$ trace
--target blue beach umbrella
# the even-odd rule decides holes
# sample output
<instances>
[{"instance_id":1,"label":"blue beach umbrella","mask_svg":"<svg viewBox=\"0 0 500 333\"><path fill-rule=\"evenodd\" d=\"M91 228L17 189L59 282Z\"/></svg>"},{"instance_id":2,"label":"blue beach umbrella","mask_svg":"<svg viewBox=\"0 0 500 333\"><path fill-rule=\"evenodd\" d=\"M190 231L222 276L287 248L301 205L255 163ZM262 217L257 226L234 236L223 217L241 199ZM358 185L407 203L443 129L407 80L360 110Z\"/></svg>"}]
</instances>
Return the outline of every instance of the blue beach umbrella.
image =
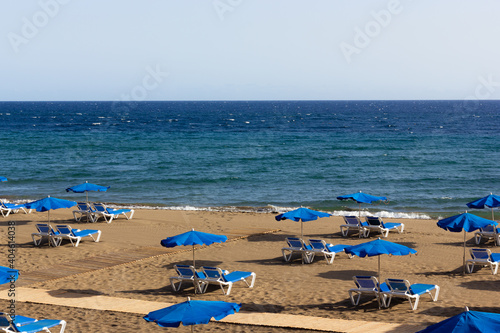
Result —
<instances>
[{"instance_id":1,"label":"blue beach umbrella","mask_svg":"<svg viewBox=\"0 0 500 333\"><path fill-rule=\"evenodd\" d=\"M399 244L384 240L377 238L379 239L344 248L344 251L348 254L355 255L363 258L367 256L370 257L374 256L378 256L378 278L380 282L380 256L384 254L400 256L412 254L416 254L417 251L404 245Z\"/></svg>"},{"instance_id":2,"label":"blue beach umbrella","mask_svg":"<svg viewBox=\"0 0 500 333\"><path fill-rule=\"evenodd\" d=\"M361 203L365 203L372 204L373 202L380 201L387 201L387 198L383 196L375 196L368 194L364 193L360 191L361 192L346 195L340 196L337 197L338 200L351 200L356 201L359 205L359 216L361 219Z\"/></svg>"},{"instance_id":3,"label":"blue beach umbrella","mask_svg":"<svg viewBox=\"0 0 500 333\"><path fill-rule=\"evenodd\" d=\"M105 192L106 191L111 187L109 186L103 186L85 182L85 183L71 187L67 188L66 190L67 192L82 193L86 193L86 199L88 203L88 192L91 191Z\"/></svg>"},{"instance_id":4,"label":"blue beach umbrella","mask_svg":"<svg viewBox=\"0 0 500 333\"><path fill-rule=\"evenodd\" d=\"M228 240L227 236L223 235L218 235L196 231L193 228L191 231L181 234L175 236L169 237L161 241L161 245L165 247L187 246L191 245L193 252L193 267L195 267L195 252L194 245L210 245L214 243L222 243Z\"/></svg>"},{"instance_id":5,"label":"blue beach umbrella","mask_svg":"<svg viewBox=\"0 0 500 333\"><path fill-rule=\"evenodd\" d=\"M7 178L2 176L0 176L0 182L6 182L7 180Z\"/></svg>"},{"instance_id":6,"label":"blue beach umbrella","mask_svg":"<svg viewBox=\"0 0 500 333\"><path fill-rule=\"evenodd\" d=\"M442 219L437 222L437 224L439 227L452 232L460 232L463 230L464 234L463 253L463 272L465 275L466 239L466 233L474 231L485 227L489 225L498 225L498 223L492 220L485 219L476 215L475 215L466 212L461 214Z\"/></svg>"},{"instance_id":7,"label":"blue beach umbrella","mask_svg":"<svg viewBox=\"0 0 500 333\"><path fill-rule=\"evenodd\" d=\"M496 207L500 207L500 196L491 194L487 196L476 200L472 202L467 203L468 208L483 209L486 207L490 207L491 208L492 216L492 220L494 220L494 213L493 208Z\"/></svg>"},{"instance_id":8,"label":"blue beach umbrella","mask_svg":"<svg viewBox=\"0 0 500 333\"><path fill-rule=\"evenodd\" d=\"M493 333L500 332L500 314L494 313L475 311L470 311L467 307L466 310L460 314L449 318L445 320L427 327L427 328L416 333L439 333L443 332L456 333Z\"/></svg>"},{"instance_id":9,"label":"blue beach umbrella","mask_svg":"<svg viewBox=\"0 0 500 333\"><path fill-rule=\"evenodd\" d=\"M50 224L50 210L65 208L69 208L78 204L73 201L62 199L54 198L49 196L46 198L42 199L32 202L24 204L27 209L34 209L39 212L43 212L48 211L48 221Z\"/></svg>"},{"instance_id":10,"label":"blue beach umbrella","mask_svg":"<svg viewBox=\"0 0 500 333\"><path fill-rule=\"evenodd\" d=\"M19 276L19 271L8 267L0 266L0 285L3 284L13 282L17 280Z\"/></svg>"},{"instance_id":11,"label":"blue beach umbrella","mask_svg":"<svg viewBox=\"0 0 500 333\"><path fill-rule=\"evenodd\" d=\"M161 327L179 327L181 324L185 326L191 325L191 331L193 331L193 325L204 324L208 324L211 319L220 320L229 315L234 314L240 310L242 304L219 301L191 301L188 296L188 301L176 304L172 306L151 312L142 318L149 322L155 322Z\"/></svg>"},{"instance_id":12,"label":"blue beach umbrella","mask_svg":"<svg viewBox=\"0 0 500 333\"><path fill-rule=\"evenodd\" d=\"M332 216L331 214L323 212L317 211L302 207L288 212L277 215L275 218L278 221L284 220L288 219L297 222L301 222L301 239L303 236L303 222L306 222L316 220L319 218Z\"/></svg>"}]
</instances>

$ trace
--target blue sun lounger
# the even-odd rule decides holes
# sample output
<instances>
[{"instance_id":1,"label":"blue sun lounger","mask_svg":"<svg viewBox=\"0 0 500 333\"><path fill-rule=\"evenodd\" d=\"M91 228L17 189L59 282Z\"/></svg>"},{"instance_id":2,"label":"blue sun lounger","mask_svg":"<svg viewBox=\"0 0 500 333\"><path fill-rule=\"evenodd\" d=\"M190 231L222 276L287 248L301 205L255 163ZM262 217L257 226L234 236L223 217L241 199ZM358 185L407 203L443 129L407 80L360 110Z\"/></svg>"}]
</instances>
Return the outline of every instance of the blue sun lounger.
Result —
<instances>
[{"instance_id":1,"label":"blue sun lounger","mask_svg":"<svg viewBox=\"0 0 500 333\"><path fill-rule=\"evenodd\" d=\"M187 281L193 283L194 287L196 288L197 292L202 293L199 286L199 283L197 283L197 280L202 280L206 277L204 274L196 271L192 265L174 265L174 268L177 273L177 276L170 277L170 281L173 291L179 291L183 283Z\"/></svg>"},{"instance_id":2,"label":"blue sun lounger","mask_svg":"<svg viewBox=\"0 0 500 333\"><path fill-rule=\"evenodd\" d=\"M389 307L393 296L394 297L405 298L409 300L411 310L416 310L420 299L420 296L424 294L429 294L432 300L433 301L437 301L439 293L440 288L438 285L430 284L410 284L408 280L400 279L386 279L386 283L390 290L388 291L381 292L381 294L386 296L385 307ZM434 290L434 296L432 293ZM411 301L414 300L414 303Z\"/></svg>"},{"instance_id":3,"label":"blue sun lounger","mask_svg":"<svg viewBox=\"0 0 500 333\"><path fill-rule=\"evenodd\" d=\"M130 209L114 209L106 207L104 204L100 203L94 203L93 205L95 209L95 211L96 221L99 217L103 217L107 223L111 223L113 219L119 217L117 216L122 215L128 220L132 219L134 212L134 210ZM129 215L126 214L128 213Z\"/></svg>"},{"instance_id":4,"label":"blue sun lounger","mask_svg":"<svg viewBox=\"0 0 500 333\"><path fill-rule=\"evenodd\" d=\"M312 263L316 254L323 255L327 263L328 264L332 264L334 260L337 253L343 253L345 248L350 246L349 245L339 244L335 245L331 244L327 244L324 240L314 239L309 239L309 244L311 249L306 251L311 255L307 256L309 261L305 263Z\"/></svg>"},{"instance_id":5,"label":"blue sun lounger","mask_svg":"<svg viewBox=\"0 0 500 333\"><path fill-rule=\"evenodd\" d=\"M368 232L367 236L369 235L370 231L374 230L375 231L380 231L380 232L384 238L388 236L389 231L395 230L399 233L403 233L404 229L404 224L402 223L396 223L390 222L384 223L381 218L377 217L366 216L366 224L367 222L366 228L368 228Z\"/></svg>"},{"instance_id":6,"label":"blue sun lounger","mask_svg":"<svg viewBox=\"0 0 500 333\"><path fill-rule=\"evenodd\" d=\"M46 319L39 320L32 318L21 316L16 315L14 321L9 314L3 313L0 312L0 330L9 333L21 332L22 333L51 332L49 329L50 328L61 325L59 332L63 333L66 327L66 321L62 320L58 320Z\"/></svg>"},{"instance_id":7,"label":"blue sun lounger","mask_svg":"<svg viewBox=\"0 0 500 333\"><path fill-rule=\"evenodd\" d=\"M97 230L85 229L86 230L73 229L68 225L56 225L57 231L60 233L56 236L62 239L69 239L71 243L74 247L78 247L80 242L83 237L91 237L94 242L99 242L101 235L101 231ZM97 238L94 238L94 235L97 235Z\"/></svg>"},{"instance_id":8,"label":"blue sun lounger","mask_svg":"<svg viewBox=\"0 0 500 333\"><path fill-rule=\"evenodd\" d=\"M97 220L96 215L96 211L89 203L83 202L78 202L77 204L78 210L74 210L73 212L73 216L74 216L76 222L80 222L84 216L85 218L86 216L87 222L94 222Z\"/></svg>"},{"instance_id":9,"label":"blue sun lounger","mask_svg":"<svg viewBox=\"0 0 500 333\"><path fill-rule=\"evenodd\" d=\"M489 225L487 226L478 230L480 231L475 232L475 241L478 246L480 244L482 239L485 238L488 240L493 239L495 243L495 245L500 245L500 229L493 225Z\"/></svg>"},{"instance_id":10,"label":"blue sun lounger","mask_svg":"<svg viewBox=\"0 0 500 333\"><path fill-rule=\"evenodd\" d=\"M293 237L287 237L286 240L288 246L282 248L282 254L285 262L290 262L294 253L300 253L302 257L302 261L307 263L311 262L310 256L312 255L311 251L312 247L304 243L302 239Z\"/></svg>"},{"instance_id":11,"label":"blue sun lounger","mask_svg":"<svg viewBox=\"0 0 500 333\"><path fill-rule=\"evenodd\" d=\"M34 243L35 246L40 246L44 238L46 238L49 243L49 247L51 243L54 246L59 246L61 242L61 238L58 236L59 232L54 230L50 224L43 223L39 223L35 225L37 229L38 232L32 233L32 239Z\"/></svg>"},{"instance_id":12,"label":"blue sun lounger","mask_svg":"<svg viewBox=\"0 0 500 333\"><path fill-rule=\"evenodd\" d=\"M497 274L498 268L500 261L500 253L491 253L491 249L475 248L471 248L470 252L472 259L466 260L466 267L468 273L472 273L475 265L484 266L490 266L493 276Z\"/></svg>"},{"instance_id":13,"label":"blue sun lounger","mask_svg":"<svg viewBox=\"0 0 500 333\"><path fill-rule=\"evenodd\" d=\"M382 293L390 290L386 283L379 284L378 279L374 276L353 276L354 283L356 284L356 288L353 288L348 291L351 302L356 307L359 303L362 295L367 295L372 296L376 298L380 309L381 305L385 307L385 297Z\"/></svg>"},{"instance_id":14,"label":"blue sun lounger","mask_svg":"<svg viewBox=\"0 0 500 333\"><path fill-rule=\"evenodd\" d=\"M345 223L346 224L340 225L340 230L343 237L347 237L349 233L350 230L354 230L358 232L360 238L363 237L367 237L369 231L365 225L366 223L363 224L359 219L358 217L354 216L343 216Z\"/></svg>"},{"instance_id":15,"label":"blue sun lounger","mask_svg":"<svg viewBox=\"0 0 500 333\"><path fill-rule=\"evenodd\" d=\"M223 271L217 267L212 267L202 266L202 278L195 278L200 287L200 291L203 293L205 292L209 284L218 284L221 288L224 295L229 295L231 291L233 284L237 282L242 281L246 283L249 288L253 288L255 282L256 276L255 272L234 271L230 273ZM251 278L250 284L247 279ZM227 287L227 291L225 291L224 287Z\"/></svg>"}]
</instances>

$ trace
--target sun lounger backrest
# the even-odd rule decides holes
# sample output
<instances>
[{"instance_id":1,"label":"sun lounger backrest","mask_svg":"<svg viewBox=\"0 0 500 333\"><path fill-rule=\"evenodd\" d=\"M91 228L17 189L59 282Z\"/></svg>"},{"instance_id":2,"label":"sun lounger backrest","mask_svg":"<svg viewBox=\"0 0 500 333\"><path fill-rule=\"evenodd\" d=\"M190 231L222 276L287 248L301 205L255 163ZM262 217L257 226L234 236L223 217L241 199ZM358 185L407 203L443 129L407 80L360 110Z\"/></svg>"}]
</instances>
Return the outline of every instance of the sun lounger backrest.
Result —
<instances>
[{"instance_id":1,"label":"sun lounger backrest","mask_svg":"<svg viewBox=\"0 0 500 333\"><path fill-rule=\"evenodd\" d=\"M372 276L353 276L353 279L355 283L359 288L368 289L377 289L378 286L378 282L376 278Z\"/></svg>"},{"instance_id":2,"label":"sun lounger backrest","mask_svg":"<svg viewBox=\"0 0 500 333\"><path fill-rule=\"evenodd\" d=\"M309 239L309 242L313 249L318 250L323 250L326 248L326 244L324 240L313 239Z\"/></svg>"},{"instance_id":3,"label":"sun lounger backrest","mask_svg":"<svg viewBox=\"0 0 500 333\"><path fill-rule=\"evenodd\" d=\"M480 259L487 260L490 258L491 252L489 249L486 249L474 248L470 250L470 251L472 258L476 259Z\"/></svg>"},{"instance_id":4,"label":"sun lounger backrest","mask_svg":"<svg viewBox=\"0 0 500 333\"><path fill-rule=\"evenodd\" d=\"M64 235L70 234L68 235L73 235L73 231L71 227L68 225L58 225L56 226L58 230L61 234L66 234Z\"/></svg>"},{"instance_id":5,"label":"sun lounger backrest","mask_svg":"<svg viewBox=\"0 0 500 333\"><path fill-rule=\"evenodd\" d=\"M303 247L303 243L301 239L299 238L294 238L290 237L286 239L286 240L289 246L295 248L301 248Z\"/></svg>"},{"instance_id":6,"label":"sun lounger backrest","mask_svg":"<svg viewBox=\"0 0 500 333\"><path fill-rule=\"evenodd\" d=\"M94 208L99 212L103 212L108 213L107 208L104 204L100 203L94 203Z\"/></svg>"},{"instance_id":7,"label":"sun lounger backrest","mask_svg":"<svg viewBox=\"0 0 500 333\"><path fill-rule=\"evenodd\" d=\"M410 285L408 281L407 280L399 279L386 279L386 282L389 287L392 291L400 292L404 292L404 293L409 291Z\"/></svg>"},{"instance_id":8,"label":"sun lounger backrest","mask_svg":"<svg viewBox=\"0 0 500 333\"><path fill-rule=\"evenodd\" d=\"M41 233L47 233L47 234L52 230L50 229L48 224L36 224L36 226L37 230Z\"/></svg>"},{"instance_id":9,"label":"sun lounger backrest","mask_svg":"<svg viewBox=\"0 0 500 333\"><path fill-rule=\"evenodd\" d=\"M355 226L359 225L359 221L358 217L354 216L344 216L344 220L346 224L352 225Z\"/></svg>"},{"instance_id":10,"label":"sun lounger backrest","mask_svg":"<svg viewBox=\"0 0 500 333\"><path fill-rule=\"evenodd\" d=\"M178 275L183 277L187 277L189 278L194 276L194 273L191 267L193 266L185 265L175 265L175 270L177 271Z\"/></svg>"},{"instance_id":11,"label":"sun lounger backrest","mask_svg":"<svg viewBox=\"0 0 500 333\"><path fill-rule=\"evenodd\" d=\"M379 217L366 217L366 220L369 225L378 226L382 225L383 224Z\"/></svg>"},{"instance_id":12,"label":"sun lounger backrest","mask_svg":"<svg viewBox=\"0 0 500 333\"><path fill-rule=\"evenodd\" d=\"M6 317L9 316L4 313L0 313L0 327L10 327L11 325L10 317Z\"/></svg>"},{"instance_id":13,"label":"sun lounger backrest","mask_svg":"<svg viewBox=\"0 0 500 333\"><path fill-rule=\"evenodd\" d=\"M495 231L495 226L491 225L487 225L489 226L484 226L486 227L479 229L483 232L490 232L494 233L496 230Z\"/></svg>"},{"instance_id":14,"label":"sun lounger backrest","mask_svg":"<svg viewBox=\"0 0 500 333\"><path fill-rule=\"evenodd\" d=\"M211 267L203 266L202 268L207 277L213 279L218 279L224 276L220 268L215 267Z\"/></svg>"}]
</instances>

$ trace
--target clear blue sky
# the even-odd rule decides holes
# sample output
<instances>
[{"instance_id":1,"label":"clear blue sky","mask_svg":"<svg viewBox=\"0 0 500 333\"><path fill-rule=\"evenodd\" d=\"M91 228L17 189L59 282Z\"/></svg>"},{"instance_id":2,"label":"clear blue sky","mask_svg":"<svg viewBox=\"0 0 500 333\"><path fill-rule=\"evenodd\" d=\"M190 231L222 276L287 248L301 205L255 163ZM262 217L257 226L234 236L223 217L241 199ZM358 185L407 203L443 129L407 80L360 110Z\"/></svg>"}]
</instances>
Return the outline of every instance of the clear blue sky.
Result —
<instances>
[{"instance_id":1,"label":"clear blue sky","mask_svg":"<svg viewBox=\"0 0 500 333\"><path fill-rule=\"evenodd\" d=\"M85 0L1 0L0 35L1 61L0 100L259 100L318 99L346 100L355 99L500 99L500 1L496 0L398 0L140 0L113 0L107 1Z\"/></svg>"}]
</instances>

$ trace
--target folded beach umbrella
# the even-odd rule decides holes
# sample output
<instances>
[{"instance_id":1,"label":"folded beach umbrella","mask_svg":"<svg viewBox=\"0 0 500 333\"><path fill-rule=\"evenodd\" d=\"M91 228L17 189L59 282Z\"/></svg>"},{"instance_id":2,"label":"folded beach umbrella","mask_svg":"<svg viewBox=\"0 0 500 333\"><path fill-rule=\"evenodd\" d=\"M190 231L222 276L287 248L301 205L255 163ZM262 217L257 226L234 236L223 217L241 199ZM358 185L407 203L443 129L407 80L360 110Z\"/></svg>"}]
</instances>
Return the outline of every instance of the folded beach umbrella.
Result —
<instances>
[{"instance_id":1,"label":"folded beach umbrella","mask_svg":"<svg viewBox=\"0 0 500 333\"><path fill-rule=\"evenodd\" d=\"M383 196L375 196L368 194L364 193L360 191L361 192L346 195L340 196L337 197L338 200L351 200L356 201L359 205L359 218L361 218L361 203L365 203L372 204L373 202L380 201L387 201L387 198Z\"/></svg>"},{"instance_id":2,"label":"folded beach umbrella","mask_svg":"<svg viewBox=\"0 0 500 333\"><path fill-rule=\"evenodd\" d=\"M430 326L416 333L440 333L444 332L455 333L493 333L500 332L500 314L494 313L475 311L470 311L468 308L462 313Z\"/></svg>"},{"instance_id":3,"label":"folded beach umbrella","mask_svg":"<svg viewBox=\"0 0 500 333\"><path fill-rule=\"evenodd\" d=\"M191 330L193 333L193 325L204 324L208 324L211 319L220 320L229 315L234 314L240 310L242 304L219 301L191 301L188 296L188 301L176 304L172 306L151 312L142 318L149 322L154 322L163 327L179 327L181 324L185 326L191 325Z\"/></svg>"},{"instance_id":4,"label":"folded beach umbrella","mask_svg":"<svg viewBox=\"0 0 500 333\"><path fill-rule=\"evenodd\" d=\"M491 208L492 216L492 220L494 220L494 213L493 208L496 207L500 207L500 196L491 194L487 196L479 199L472 202L467 203L468 208L483 209L486 207L490 207Z\"/></svg>"},{"instance_id":5,"label":"folded beach umbrella","mask_svg":"<svg viewBox=\"0 0 500 333\"><path fill-rule=\"evenodd\" d=\"M301 207L301 208L277 215L275 218L278 221L284 220L288 219L297 222L301 222L301 238L303 238L303 222L312 221L322 217L327 217L331 216L331 214L323 212L313 210L306 208Z\"/></svg>"},{"instance_id":6,"label":"folded beach umbrella","mask_svg":"<svg viewBox=\"0 0 500 333\"><path fill-rule=\"evenodd\" d=\"M50 210L65 208L69 208L78 204L73 201L62 199L54 198L49 196L46 198L42 199L32 202L24 204L27 209L34 209L39 212L48 211L48 221L50 224Z\"/></svg>"},{"instance_id":7,"label":"folded beach umbrella","mask_svg":"<svg viewBox=\"0 0 500 333\"><path fill-rule=\"evenodd\" d=\"M438 226L446 230L453 232L460 232L463 230L464 234L463 253L463 272L465 275L466 249L466 233L474 231L485 227L489 225L498 225L498 223L492 220L485 219L476 215L471 214L466 212L461 214L442 219L437 222Z\"/></svg>"},{"instance_id":8,"label":"folded beach umbrella","mask_svg":"<svg viewBox=\"0 0 500 333\"><path fill-rule=\"evenodd\" d=\"M416 254L417 251L404 245L399 244L384 240L377 238L379 239L344 248L344 251L348 254L355 255L363 258L367 256L370 257L374 256L378 256L378 278L380 282L380 255L384 254L400 256L412 254Z\"/></svg>"},{"instance_id":9,"label":"folded beach umbrella","mask_svg":"<svg viewBox=\"0 0 500 333\"><path fill-rule=\"evenodd\" d=\"M0 176L0 182L6 182L7 180L7 178L2 176Z\"/></svg>"},{"instance_id":10,"label":"folded beach umbrella","mask_svg":"<svg viewBox=\"0 0 500 333\"><path fill-rule=\"evenodd\" d=\"M161 245L165 247L187 246L191 245L193 252L193 267L195 267L195 252L194 245L210 245L214 243L222 243L227 241L227 236L223 235L218 235L196 231L193 228L191 231L181 234L175 236L169 237L161 241Z\"/></svg>"},{"instance_id":11,"label":"folded beach umbrella","mask_svg":"<svg viewBox=\"0 0 500 333\"><path fill-rule=\"evenodd\" d=\"M96 191L103 192L107 191L110 187L111 186L103 186L85 182L85 183L71 187L67 188L66 190L67 192L82 193L86 193L86 200L88 203L88 192L91 191Z\"/></svg>"},{"instance_id":12,"label":"folded beach umbrella","mask_svg":"<svg viewBox=\"0 0 500 333\"><path fill-rule=\"evenodd\" d=\"M0 285L3 284L13 282L17 280L19 276L19 271L8 267L0 266Z\"/></svg>"}]
</instances>

